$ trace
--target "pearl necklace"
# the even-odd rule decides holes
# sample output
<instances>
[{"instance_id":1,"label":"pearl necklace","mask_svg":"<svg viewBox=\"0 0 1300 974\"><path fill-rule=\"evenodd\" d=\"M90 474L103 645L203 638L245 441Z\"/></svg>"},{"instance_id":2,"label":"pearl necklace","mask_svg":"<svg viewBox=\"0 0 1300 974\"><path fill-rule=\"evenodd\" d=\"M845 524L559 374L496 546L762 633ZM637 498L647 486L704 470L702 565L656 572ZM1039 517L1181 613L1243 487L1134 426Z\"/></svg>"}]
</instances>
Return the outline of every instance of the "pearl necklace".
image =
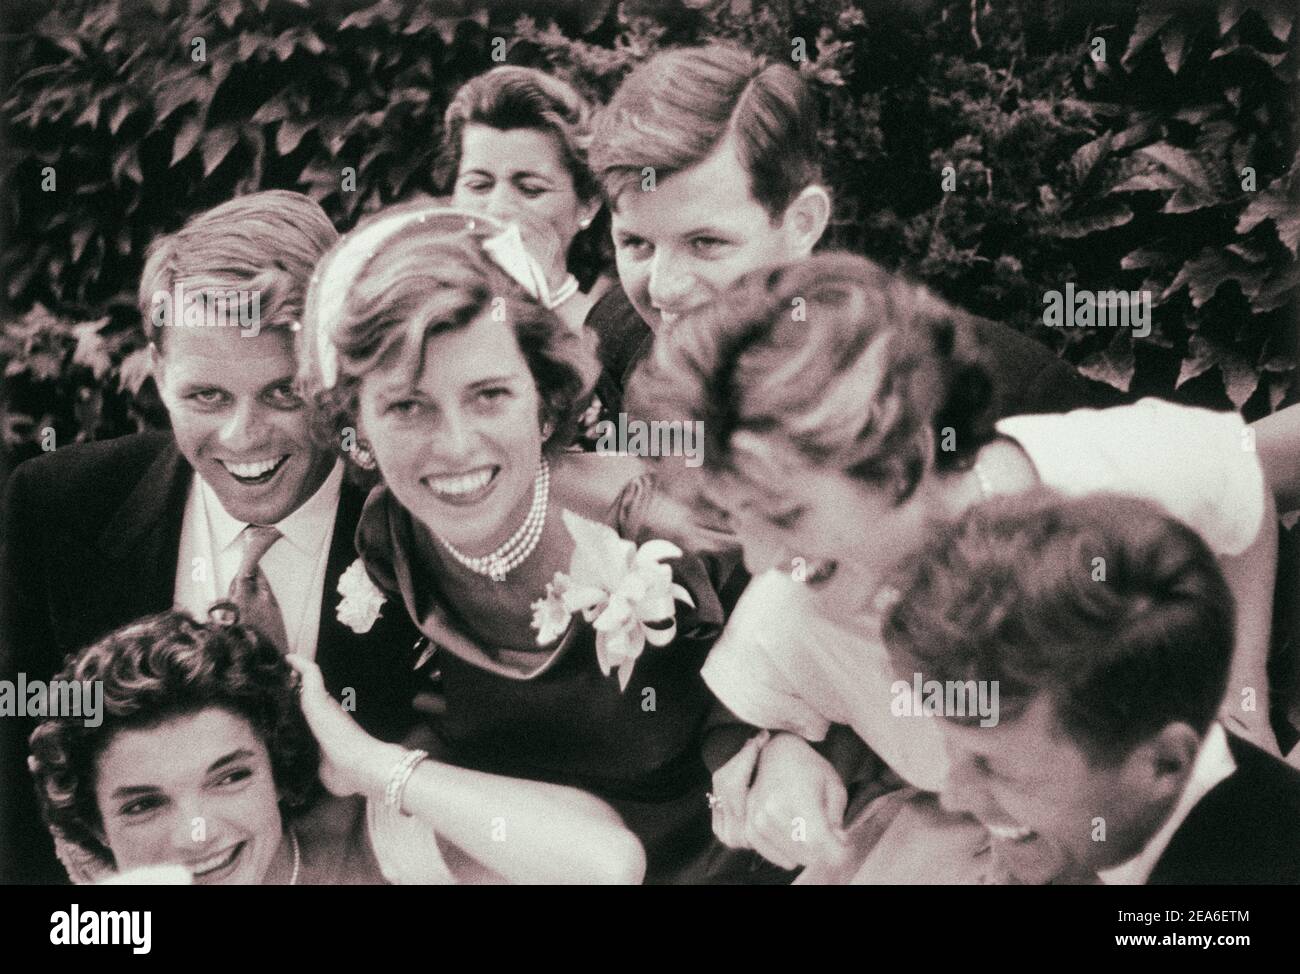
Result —
<instances>
[{"instance_id":1,"label":"pearl necklace","mask_svg":"<svg viewBox=\"0 0 1300 974\"><path fill-rule=\"evenodd\" d=\"M295 887L298 883L301 864L301 857L299 841L294 830L291 827L288 831L291 842L293 861L292 872L289 885Z\"/></svg>"},{"instance_id":2,"label":"pearl necklace","mask_svg":"<svg viewBox=\"0 0 1300 974\"><path fill-rule=\"evenodd\" d=\"M521 564L532 554L540 541L545 523L549 501L549 462L543 457L535 479L532 503L525 521L511 537L494 551L484 556L476 557L466 555L440 536L437 540L457 562L477 574L488 577L497 582L504 582L508 573Z\"/></svg>"}]
</instances>

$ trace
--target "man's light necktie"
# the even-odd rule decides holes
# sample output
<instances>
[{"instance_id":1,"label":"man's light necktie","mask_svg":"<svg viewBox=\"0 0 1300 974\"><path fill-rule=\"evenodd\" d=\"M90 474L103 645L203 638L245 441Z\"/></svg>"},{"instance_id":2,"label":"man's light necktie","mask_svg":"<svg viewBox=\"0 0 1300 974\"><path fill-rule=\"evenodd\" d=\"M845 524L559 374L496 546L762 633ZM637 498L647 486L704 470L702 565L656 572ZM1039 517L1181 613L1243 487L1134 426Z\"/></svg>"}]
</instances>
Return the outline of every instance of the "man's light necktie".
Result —
<instances>
[{"instance_id":1,"label":"man's light necktie","mask_svg":"<svg viewBox=\"0 0 1300 974\"><path fill-rule=\"evenodd\" d=\"M237 573L230 585L228 597L240 609L240 621L255 627L283 653L288 652L288 642L282 613L266 576L259 565L259 561L269 548L283 536L275 527L249 524L243 531L244 553Z\"/></svg>"}]
</instances>

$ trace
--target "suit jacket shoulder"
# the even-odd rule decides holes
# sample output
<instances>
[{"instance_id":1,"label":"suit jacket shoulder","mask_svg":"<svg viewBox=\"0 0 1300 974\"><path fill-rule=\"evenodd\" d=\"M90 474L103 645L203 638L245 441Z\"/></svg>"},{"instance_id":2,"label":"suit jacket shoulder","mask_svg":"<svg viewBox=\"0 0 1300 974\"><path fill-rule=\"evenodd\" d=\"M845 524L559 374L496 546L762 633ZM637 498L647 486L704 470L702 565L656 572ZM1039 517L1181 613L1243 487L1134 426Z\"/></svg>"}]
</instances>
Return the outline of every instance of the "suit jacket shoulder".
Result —
<instances>
[{"instance_id":1,"label":"suit jacket shoulder","mask_svg":"<svg viewBox=\"0 0 1300 974\"><path fill-rule=\"evenodd\" d=\"M596 393L608 411L613 415L622 410L627 382L636 365L648 354L653 341L653 333L633 307L621 285L615 284L595 303L588 314L585 323L597 336L597 352L602 371L596 386Z\"/></svg>"},{"instance_id":2,"label":"suit jacket shoulder","mask_svg":"<svg viewBox=\"0 0 1300 974\"><path fill-rule=\"evenodd\" d=\"M1015 415L1063 412L1096 404L1087 382L1072 365L1056 356L1047 346L1003 323L981 318L972 318L970 333L975 342L974 356L988 373L993 383L995 400L995 413L998 418Z\"/></svg>"},{"instance_id":3,"label":"suit jacket shoulder","mask_svg":"<svg viewBox=\"0 0 1300 974\"><path fill-rule=\"evenodd\" d=\"M100 533L155 465L162 461L172 473L188 474L188 467L180 456L170 432L152 431L105 441L73 445L24 462L13 471L8 488L11 503L23 503L63 519L61 523L87 533ZM165 485L150 484L155 490Z\"/></svg>"},{"instance_id":4,"label":"suit jacket shoulder","mask_svg":"<svg viewBox=\"0 0 1300 974\"><path fill-rule=\"evenodd\" d=\"M1300 771L1229 732L1229 745L1238 769L1201 799L1175 834L1148 881L1152 884L1300 884Z\"/></svg>"}]
</instances>

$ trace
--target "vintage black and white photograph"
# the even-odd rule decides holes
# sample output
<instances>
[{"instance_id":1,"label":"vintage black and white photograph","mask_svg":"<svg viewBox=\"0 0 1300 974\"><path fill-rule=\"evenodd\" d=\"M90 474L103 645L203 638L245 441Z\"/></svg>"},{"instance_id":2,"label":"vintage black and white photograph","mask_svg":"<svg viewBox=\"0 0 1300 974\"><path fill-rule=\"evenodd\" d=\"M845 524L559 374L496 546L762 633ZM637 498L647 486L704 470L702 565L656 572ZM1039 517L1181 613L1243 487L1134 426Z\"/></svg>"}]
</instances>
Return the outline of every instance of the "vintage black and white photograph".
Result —
<instances>
[{"instance_id":1,"label":"vintage black and white photograph","mask_svg":"<svg viewBox=\"0 0 1300 974\"><path fill-rule=\"evenodd\" d=\"M0 721L3 769L0 881L8 885L1002 885L1209 886L1300 884L1300 474L1298 66L1300 7L1278 0L5 0L0 38ZM51 944L104 943L87 895L47 931ZM1172 934L1230 945L1251 930L1228 914ZM1119 912L1118 932L1148 935L1150 920Z\"/></svg>"}]
</instances>

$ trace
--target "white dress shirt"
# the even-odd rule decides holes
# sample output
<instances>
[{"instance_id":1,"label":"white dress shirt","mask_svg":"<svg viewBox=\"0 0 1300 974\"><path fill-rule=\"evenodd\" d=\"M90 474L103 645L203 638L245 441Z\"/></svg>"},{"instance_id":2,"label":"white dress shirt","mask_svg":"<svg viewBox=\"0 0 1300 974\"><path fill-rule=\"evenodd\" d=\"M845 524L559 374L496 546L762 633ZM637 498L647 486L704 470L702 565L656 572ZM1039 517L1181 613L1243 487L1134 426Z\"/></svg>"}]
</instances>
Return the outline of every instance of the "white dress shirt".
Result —
<instances>
[{"instance_id":1,"label":"white dress shirt","mask_svg":"<svg viewBox=\"0 0 1300 974\"><path fill-rule=\"evenodd\" d=\"M1188 779L1171 815L1138 855L1111 869L1098 871L1099 878L1106 885L1144 885L1177 831L1182 825L1197 803L1217 785L1236 771L1236 765L1229 748L1226 731L1217 721L1211 727L1198 752Z\"/></svg>"},{"instance_id":2,"label":"white dress shirt","mask_svg":"<svg viewBox=\"0 0 1300 974\"><path fill-rule=\"evenodd\" d=\"M258 561L281 609L290 652L311 659L315 658L329 551L338 505L343 469L337 462L323 484L306 502L273 526L283 534ZM247 524L228 515L210 486L198 475L193 478L184 510L174 593L175 604L203 620L213 602L225 598L241 560L244 545L240 537Z\"/></svg>"}]
</instances>

